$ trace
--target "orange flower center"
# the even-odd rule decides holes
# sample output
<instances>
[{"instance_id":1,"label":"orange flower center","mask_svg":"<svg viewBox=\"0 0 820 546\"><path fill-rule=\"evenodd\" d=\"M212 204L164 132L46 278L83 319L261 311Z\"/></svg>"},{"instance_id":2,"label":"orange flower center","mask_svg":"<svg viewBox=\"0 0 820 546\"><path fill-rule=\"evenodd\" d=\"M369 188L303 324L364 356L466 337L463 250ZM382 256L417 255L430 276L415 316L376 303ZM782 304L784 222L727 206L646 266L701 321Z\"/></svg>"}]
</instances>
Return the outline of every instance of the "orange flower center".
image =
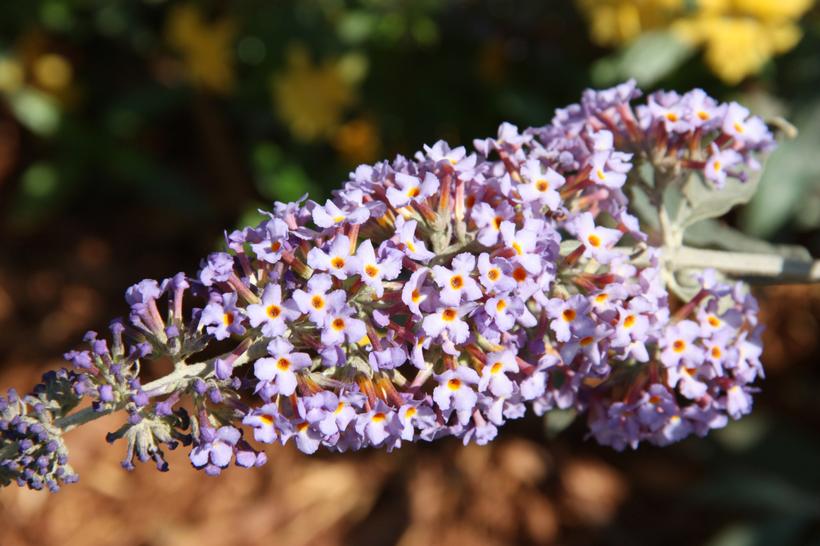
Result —
<instances>
[{"instance_id":1,"label":"orange flower center","mask_svg":"<svg viewBox=\"0 0 820 546\"><path fill-rule=\"evenodd\" d=\"M291 363L289 359L282 357L276 361L276 365L279 370L284 371L288 371L291 365Z\"/></svg>"},{"instance_id":2,"label":"orange flower center","mask_svg":"<svg viewBox=\"0 0 820 546\"><path fill-rule=\"evenodd\" d=\"M540 192L544 192L548 191L550 187L548 182L547 181L543 179L539 179L536 183L535 185L536 189Z\"/></svg>"},{"instance_id":3,"label":"orange flower center","mask_svg":"<svg viewBox=\"0 0 820 546\"><path fill-rule=\"evenodd\" d=\"M346 263L344 259L341 257L337 256L332 259L331 262L332 267L336 269L340 269L344 268Z\"/></svg>"},{"instance_id":4,"label":"orange flower center","mask_svg":"<svg viewBox=\"0 0 820 546\"><path fill-rule=\"evenodd\" d=\"M314 295L311 299L311 305L314 309L319 310L320 310L325 307L325 302L324 298L320 295Z\"/></svg>"},{"instance_id":5,"label":"orange flower center","mask_svg":"<svg viewBox=\"0 0 820 546\"><path fill-rule=\"evenodd\" d=\"M462 276L460 275L455 275L451 277L450 281L450 285L454 290L458 290L462 288L464 285L464 280Z\"/></svg>"},{"instance_id":6,"label":"orange flower center","mask_svg":"<svg viewBox=\"0 0 820 546\"><path fill-rule=\"evenodd\" d=\"M266 425L271 426L274 422L274 417L270 415L264 414L259 416L260 421Z\"/></svg>"},{"instance_id":7,"label":"orange flower center","mask_svg":"<svg viewBox=\"0 0 820 546\"><path fill-rule=\"evenodd\" d=\"M223 316L223 323L227 326L231 326L234 322L235 318L233 313L229 312L225 312Z\"/></svg>"},{"instance_id":8,"label":"orange flower center","mask_svg":"<svg viewBox=\"0 0 820 546\"><path fill-rule=\"evenodd\" d=\"M518 282L523 282L527 277L526 270L522 266L518 266L513 270L512 275L514 279Z\"/></svg>"},{"instance_id":9,"label":"orange flower center","mask_svg":"<svg viewBox=\"0 0 820 546\"><path fill-rule=\"evenodd\" d=\"M447 387L452 391L456 391L460 389L461 385L461 381L459 379L455 378L450 378L447 383Z\"/></svg>"},{"instance_id":10,"label":"orange flower center","mask_svg":"<svg viewBox=\"0 0 820 546\"><path fill-rule=\"evenodd\" d=\"M343 318L339 317L336 318L331 322L333 328L338 331L344 330L345 326L345 322Z\"/></svg>"},{"instance_id":11,"label":"orange flower center","mask_svg":"<svg viewBox=\"0 0 820 546\"><path fill-rule=\"evenodd\" d=\"M445 321L449 322L455 320L457 316L457 314L456 310L451 308L446 308L442 313L442 319Z\"/></svg>"},{"instance_id":12,"label":"orange flower center","mask_svg":"<svg viewBox=\"0 0 820 546\"><path fill-rule=\"evenodd\" d=\"M686 344L684 340L678 339L673 342L672 347L675 352L679 353L683 352L686 348Z\"/></svg>"},{"instance_id":13,"label":"orange flower center","mask_svg":"<svg viewBox=\"0 0 820 546\"><path fill-rule=\"evenodd\" d=\"M571 322L576 318L577 314L575 310L573 309L567 309L562 312L562 316L563 320L567 322Z\"/></svg>"},{"instance_id":14,"label":"orange flower center","mask_svg":"<svg viewBox=\"0 0 820 546\"><path fill-rule=\"evenodd\" d=\"M625 328L629 328L633 327L636 321L636 319L634 315L628 315L624 320L623 325Z\"/></svg>"},{"instance_id":15,"label":"orange flower center","mask_svg":"<svg viewBox=\"0 0 820 546\"><path fill-rule=\"evenodd\" d=\"M595 234L592 234L588 236L588 241L590 245L597 248L601 245L601 240L599 236Z\"/></svg>"},{"instance_id":16,"label":"orange flower center","mask_svg":"<svg viewBox=\"0 0 820 546\"><path fill-rule=\"evenodd\" d=\"M492 374L496 374L500 372L503 368L503 364L500 362L495 362L491 367L490 371Z\"/></svg>"},{"instance_id":17,"label":"orange flower center","mask_svg":"<svg viewBox=\"0 0 820 546\"><path fill-rule=\"evenodd\" d=\"M270 318L275 319L280 316L281 312L281 308L278 306L274 304L271 305L266 308L266 312L267 314Z\"/></svg>"},{"instance_id":18,"label":"orange flower center","mask_svg":"<svg viewBox=\"0 0 820 546\"><path fill-rule=\"evenodd\" d=\"M379 271L378 267L372 264L368 264L365 268L364 270L366 275L372 278L376 277L378 275Z\"/></svg>"}]
</instances>

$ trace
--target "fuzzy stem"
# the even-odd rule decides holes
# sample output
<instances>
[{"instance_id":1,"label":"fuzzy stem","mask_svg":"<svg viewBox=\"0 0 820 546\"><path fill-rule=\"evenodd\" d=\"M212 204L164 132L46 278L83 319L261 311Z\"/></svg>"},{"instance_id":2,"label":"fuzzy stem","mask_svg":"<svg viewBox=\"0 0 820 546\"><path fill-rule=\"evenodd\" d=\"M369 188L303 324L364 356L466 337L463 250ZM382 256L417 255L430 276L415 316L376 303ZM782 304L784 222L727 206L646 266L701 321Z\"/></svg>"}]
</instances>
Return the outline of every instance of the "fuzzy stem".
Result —
<instances>
[{"instance_id":1,"label":"fuzzy stem","mask_svg":"<svg viewBox=\"0 0 820 546\"><path fill-rule=\"evenodd\" d=\"M179 388L181 384L195 377L206 377L214 372L214 367L216 360L234 355L235 349L224 354L206 361L192 364L181 363L169 374L143 385L142 389L150 397L154 397L169 394ZM88 407L74 413L55 420L55 425L66 432L86 423L124 408L128 401L124 400L114 408L95 411L92 407ZM234 368L241 366L257 355L251 355L250 347L240 356L233 363Z\"/></svg>"},{"instance_id":2,"label":"fuzzy stem","mask_svg":"<svg viewBox=\"0 0 820 546\"><path fill-rule=\"evenodd\" d=\"M711 250L683 246L678 248L664 249L663 256L676 268L712 268L731 275L765 279L764 283L773 284L791 282L807 283L820 282L820 260L799 260L772 254L764 254Z\"/></svg>"}]
</instances>

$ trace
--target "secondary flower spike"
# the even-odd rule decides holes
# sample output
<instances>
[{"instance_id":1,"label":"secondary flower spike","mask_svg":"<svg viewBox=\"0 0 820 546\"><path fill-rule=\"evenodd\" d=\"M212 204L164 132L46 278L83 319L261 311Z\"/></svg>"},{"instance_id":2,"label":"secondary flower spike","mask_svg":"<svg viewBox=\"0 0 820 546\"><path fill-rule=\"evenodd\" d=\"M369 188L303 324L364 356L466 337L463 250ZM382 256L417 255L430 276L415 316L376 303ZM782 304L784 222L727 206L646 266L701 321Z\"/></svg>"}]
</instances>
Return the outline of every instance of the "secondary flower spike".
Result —
<instances>
[{"instance_id":1,"label":"secondary flower spike","mask_svg":"<svg viewBox=\"0 0 820 546\"><path fill-rule=\"evenodd\" d=\"M762 376L760 334L755 301L741 285L722 284L706 273L698 297L672 315L658 252L630 210L627 189L634 164L649 150L684 169L704 171L705 180L721 185L758 166L757 154L773 147L766 125L738 107L718 104L702 92L654 94L643 104L633 104L641 92L628 82L610 90L585 92L580 103L558 111L550 125L523 131L503 123L497 137L474 141L473 150L438 142L413 156L358 167L330 200L277 203L261 224L226 234L227 251L208 255L197 275L142 281L127 291L131 321L112 323L110 342L88 333L88 348L66 354L74 369L48 374L32 394L0 396L0 482L55 489L74 478L60 434L99 415L125 409L129 418L108 440L126 439L128 469L135 457L167 469L162 449L191 444L191 465L216 475L232 462L245 468L266 462L257 444L294 442L301 451L399 448L403 443L452 436L481 444L492 440L507 420L521 418L529 406L539 415L557 407L586 413L593 438L619 449L645 442L662 445L719 427L751 410L752 382ZM171 359L175 372L143 386L138 373L145 360ZM631 262L638 249L647 259ZM91 406L74 410L86 398Z\"/></svg>"}]
</instances>

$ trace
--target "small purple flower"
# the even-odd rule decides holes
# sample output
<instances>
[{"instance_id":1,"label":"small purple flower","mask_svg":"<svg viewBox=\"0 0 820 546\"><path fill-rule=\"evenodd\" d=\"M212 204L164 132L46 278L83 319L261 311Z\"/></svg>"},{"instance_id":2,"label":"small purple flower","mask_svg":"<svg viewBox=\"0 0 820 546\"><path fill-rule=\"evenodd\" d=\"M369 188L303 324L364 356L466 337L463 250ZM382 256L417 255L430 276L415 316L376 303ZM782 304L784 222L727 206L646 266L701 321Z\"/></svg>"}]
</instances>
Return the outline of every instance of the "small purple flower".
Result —
<instances>
[{"instance_id":1,"label":"small purple flower","mask_svg":"<svg viewBox=\"0 0 820 546\"><path fill-rule=\"evenodd\" d=\"M533 230L525 228L517 231L515 223L504 221L500 228L505 245L514 251L514 260L521 264L530 274L538 274L542 269L542 258L535 251L536 244L538 240L538 233Z\"/></svg>"},{"instance_id":2,"label":"small purple flower","mask_svg":"<svg viewBox=\"0 0 820 546\"><path fill-rule=\"evenodd\" d=\"M385 442L391 435L390 430L390 426L395 416L395 411L380 400L378 400L372 410L358 415L356 419L355 430L362 436L366 438L372 446L378 446Z\"/></svg>"},{"instance_id":3,"label":"small purple flower","mask_svg":"<svg viewBox=\"0 0 820 546\"><path fill-rule=\"evenodd\" d=\"M468 366L459 366L454 370L448 370L436 377L439 384L433 391L433 398L435 402L442 411L454 410L459 413L459 420L464 424L475 406L478 398L473 386L478 384L480 380L478 373Z\"/></svg>"},{"instance_id":4,"label":"small purple flower","mask_svg":"<svg viewBox=\"0 0 820 546\"><path fill-rule=\"evenodd\" d=\"M287 223L280 219L276 218L272 218L266 223L261 241L252 243L250 245L257 258L271 264L277 263L281 258L282 252L286 249L289 230Z\"/></svg>"},{"instance_id":5,"label":"small purple flower","mask_svg":"<svg viewBox=\"0 0 820 546\"><path fill-rule=\"evenodd\" d=\"M610 262L616 255L611 249L620 238L622 234L617 230L596 226L593 220L592 214L588 212L580 213L575 219L574 225L578 238L585 247L584 256L591 257L601 263L606 264Z\"/></svg>"},{"instance_id":6,"label":"small purple flower","mask_svg":"<svg viewBox=\"0 0 820 546\"><path fill-rule=\"evenodd\" d=\"M200 433L200 441L191 451L189 457L195 468L204 468L209 475L217 475L230 464L237 443L241 437L241 431L231 426L223 426L216 430L209 427L202 427Z\"/></svg>"},{"instance_id":7,"label":"small purple flower","mask_svg":"<svg viewBox=\"0 0 820 546\"><path fill-rule=\"evenodd\" d=\"M287 329L286 320L291 321L299 317L300 313L290 301L283 303L281 286L277 284L268 284L265 288L260 303L247 305L247 314L252 327L257 327L261 325L263 334L268 337L274 337L283 335Z\"/></svg>"},{"instance_id":8,"label":"small purple flower","mask_svg":"<svg viewBox=\"0 0 820 546\"><path fill-rule=\"evenodd\" d=\"M243 424L248 425L253 427L254 439L260 442L267 443L273 443L278 438L276 423L280 419L278 405L274 403L270 403L264 405L243 418Z\"/></svg>"},{"instance_id":9,"label":"small purple flower","mask_svg":"<svg viewBox=\"0 0 820 546\"><path fill-rule=\"evenodd\" d=\"M695 340L700 336L700 329L696 322L684 320L667 328L664 332L664 334L660 341L660 345L663 349L661 355L661 360L666 367L671 368L678 365L685 358L688 364L697 366L702 362L704 357L702 349L695 344Z\"/></svg>"},{"instance_id":10,"label":"small purple flower","mask_svg":"<svg viewBox=\"0 0 820 546\"><path fill-rule=\"evenodd\" d=\"M511 268L507 266L510 262L503 262L499 260L491 262L490 255L486 253L481 253L478 259L478 267L480 274L479 280L489 293L502 293L512 290L516 285L516 280L509 275Z\"/></svg>"},{"instance_id":11,"label":"small purple flower","mask_svg":"<svg viewBox=\"0 0 820 546\"><path fill-rule=\"evenodd\" d=\"M323 228L327 228L335 226L345 222L352 224L360 224L367 220L370 216L370 212L366 207L357 208L351 211L341 209L332 201L328 200L324 207L317 204L314 207L312 213L313 220L316 225Z\"/></svg>"},{"instance_id":12,"label":"small purple flower","mask_svg":"<svg viewBox=\"0 0 820 546\"><path fill-rule=\"evenodd\" d=\"M401 270L402 254L394 249L386 249L382 254L381 258L377 259L374 249L370 240L366 240L359 247L357 251L357 258L359 259L360 273L362 279L365 284L373 289L378 297L382 297L384 292L383 280L391 280L396 278L400 274Z\"/></svg>"},{"instance_id":13,"label":"small purple flower","mask_svg":"<svg viewBox=\"0 0 820 546\"><path fill-rule=\"evenodd\" d=\"M491 246L496 244L501 233L501 226L504 221L509 221L513 219L515 215L515 211L512 206L507 201L503 201L495 207L485 202L479 202L472 208L471 217L479 229L477 236L478 242L485 246Z\"/></svg>"},{"instance_id":14,"label":"small purple flower","mask_svg":"<svg viewBox=\"0 0 820 546\"><path fill-rule=\"evenodd\" d=\"M409 280L404 285L402 291L402 300L412 313L419 318L423 315L421 307L430 297L432 290L423 286L424 281L431 271L425 268L421 268L412 273Z\"/></svg>"},{"instance_id":15,"label":"small purple flower","mask_svg":"<svg viewBox=\"0 0 820 546\"><path fill-rule=\"evenodd\" d=\"M337 396L334 392L323 391L312 396L306 404L308 406L306 414L307 421L318 428L326 439L345 431L350 423L355 420L357 414L356 407L353 402L359 403L357 399L348 395Z\"/></svg>"},{"instance_id":16,"label":"small purple flower","mask_svg":"<svg viewBox=\"0 0 820 546\"><path fill-rule=\"evenodd\" d=\"M597 152L592 159L592 168L590 176L595 183L614 189L621 188L626 181L626 175L623 171L623 166L612 160L613 155L609 152Z\"/></svg>"},{"instance_id":17,"label":"small purple flower","mask_svg":"<svg viewBox=\"0 0 820 546\"><path fill-rule=\"evenodd\" d=\"M508 371L514 373L519 371L519 367L515 359L515 354L509 350L500 352L492 353L487 356L487 361L483 370L478 386L479 391L484 391L488 390L496 397L508 397L513 394L514 388L513 383L507 375Z\"/></svg>"},{"instance_id":18,"label":"small purple flower","mask_svg":"<svg viewBox=\"0 0 820 546\"><path fill-rule=\"evenodd\" d=\"M461 253L452 260L452 269L437 265L432 268L433 276L436 283L441 289L439 299L444 305L457 306L462 300L471 301L479 299L482 295L481 290L476 282L471 276L476 264L475 256L468 253Z\"/></svg>"},{"instance_id":19,"label":"small purple flower","mask_svg":"<svg viewBox=\"0 0 820 546\"><path fill-rule=\"evenodd\" d=\"M325 274L315 274L307 283L307 291L298 289L293 292L293 299L301 312L308 314L312 322L318 326L323 326L328 312L331 308L344 306L346 295L343 290L337 290L327 294L332 285L332 280L330 276Z\"/></svg>"},{"instance_id":20,"label":"small purple flower","mask_svg":"<svg viewBox=\"0 0 820 546\"><path fill-rule=\"evenodd\" d=\"M763 141L770 140L771 136L764 122L757 116L750 116L749 110L735 102L733 102L728 105L722 125L723 132L729 135L742 144L754 145Z\"/></svg>"},{"instance_id":21,"label":"small purple flower","mask_svg":"<svg viewBox=\"0 0 820 546\"><path fill-rule=\"evenodd\" d=\"M400 243L404 246L405 254L410 258L422 262L426 262L433 258L435 254L427 249L424 241L416 238L415 231L418 223L414 220L406 221L399 216L396 223L396 234Z\"/></svg>"},{"instance_id":22,"label":"small purple flower","mask_svg":"<svg viewBox=\"0 0 820 546\"><path fill-rule=\"evenodd\" d=\"M752 407L752 398L748 390L740 385L736 384L727 389L725 402L726 410L733 419L738 419L742 416L750 412Z\"/></svg>"},{"instance_id":23,"label":"small purple flower","mask_svg":"<svg viewBox=\"0 0 820 546\"><path fill-rule=\"evenodd\" d=\"M234 260L232 256L223 252L216 252L210 254L201 269L199 274L199 278L203 285L210 286L217 282L223 282L227 281L233 272Z\"/></svg>"},{"instance_id":24,"label":"small purple flower","mask_svg":"<svg viewBox=\"0 0 820 546\"><path fill-rule=\"evenodd\" d=\"M366 335L367 331L364 321L352 317L355 311L351 306L343 305L344 306L332 309L327 313L321 335L321 340L324 345L333 345L343 343L345 338L351 343L356 343Z\"/></svg>"},{"instance_id":25,"label":"small purple flower","mask_svg":"<svg viewBox=\"0 0 820 546\"><path fill-rule=\"evenodd\" d=\"M456 344L464 343L469 336L469 326L463 317L473 306L464 305L460 307L441 307L434 313L425 316L422 323L422 327L428 336L435 337L441 335L446 335L450 341Z\"/></svg>"},{"instance_id":26,"label":"small purple flower","mask_svg":"<svg viewBox=\"0 0 820 546\"><path fill-rule=\"evenodd\" d=\"M439 180L432 172L426 172L423 183L418 177L402 173L396 173L395 178L397 187L389 187L386 191L386 195L389 202L392 206L398 208L403 207L413 202L424 199L436 193L439 188Z\"/></svg>"},{"instance_id":27,"label":"small purple flower","mask_svg":"<svg viewBox=\"0 0 820 546\"><path fill-rule=\"evenodd\" d=\"M326 271L335 277L342 280L346 279L348 275L353 274L358 272L359 268L358 258L351 255L351 241L346 235L340 235L334 238L327 252L318 247L312 248L308 254L308 265L314 269L320 271Z\"/></svg>"},{"instance_id":28,"label":"small purple flower","mask_svg":"<svg viewBox=\"0 0 820 546\"><path fill-rule=\"evenodd\" d=\"M518 192L524 202L536 202L541 205L545 205L551 210L557 210L562 200L557 190L564 185L565 181L564 177L551 168L544 168L543 164L538 159L529 159L520 172L525 181L517 186Z\"/></svg>"},{"instance_id":29,"label":"small purple flower","mask_svg":"<svg viewBox=\"0 0 820 546\"><path fill-rule=\"evenodd\" d=\"M397 413L397 419L401 429L400 435L402 440L409 441L414 441L416 434L416 430L426 430L432 428L436 423L436 418L435 411L425 402L420 403L409 403L400 407Z\"/></svg>"},{"instance_id":30,"label":"small purple flower","mask_svg":"<svg viewBox=\"0 0 820 546\"><path fill-rule=\"evenodd\" d=\"M685 397L693 400L697 400L706 394L708 387L705 378L701 376L701 368L691 367L686 362L682 362L676 366L667 368L667 383L670 387L675 388Z\"/></svg>"},{"instance_id":31,"label":"small purple flower","mask_svg":"<svg viewBox=\"0 0 820 546\"><path fill-rule=\"evenodd\" d=\"M244 311L236 306L238 295L232 292L222 294L222 303L210 302L203 310L200 319L199 328L205 326L208 333L212 335L218 340L222 340L228 338L231 334L240 335L245 334L245 328L242 323L244 318Z\"/></svg>"},{"instance_id":32,"label":"small purple flower","mask_svg":"<svg viewBox=\"0 0 820 546\"><path fill-rule=\"evenodd\" d=\"M260 393L263 398L269 399L278 394L288 396L294 393L297 385L297 380L295 372L311 365L311 357L305 353L293 352L293 345L281 338L275 338L268 346L268 351L271 356L258 359L254 365L254 373L259 381L255 390Z\"/></svg>"},{"instance_id":33,"label":"small purple flower","mask_svg":"<svg viewBox=\"0 0 820 546\"><path fill-rule=\"evenodd\" d=\"M713 147L712 153L706 162L704 169L704 174L705 178L714 182L715 186L720 188L724 186L727 175L726 169L742 163L743 159L739 153L730 148L723 150L719 150L715 147Z\"/></svg>"},{"instance_id":34,"label":"small purple flower","mask_svg":"<svg viewBox=\"0 0 820 546\"><path fill-rule=\"evenodd\" d=\"M710 97L701 89L694 89L684 95L682 102L687 113L687 117L690 124L695 128L702 127L706 129L712 128L724 115L726 109L725 105L719 105L714 99Z\"/></svg>"},{"instance_id":35,"label":"small purple flower","mask_svg":"<svg viewBox=\"0 0 820 546\"><path fill-rule=\"evenodd\" d=\"M145 279L127 289L125 295L126 302L130 305L141 304L146 304L159 298L162 292L158 283L152 279Z\"/></svg>"},{"instance_id":36,"label":"small purple flower","mask_svg":"<svg viewBox=\"0 0 820 546\"><path fill-rule=\"evenodd\" d=\"M588 300L582 295L576 295L566 300L556 298L549 300L547 307L548 315L553 319L550 323L550 327L554 332L558 341L565 342L569 340L573 331L586 333L594 327L592 320L588 317L588 313L590 305Z\"/></svg>"}]
</instances>

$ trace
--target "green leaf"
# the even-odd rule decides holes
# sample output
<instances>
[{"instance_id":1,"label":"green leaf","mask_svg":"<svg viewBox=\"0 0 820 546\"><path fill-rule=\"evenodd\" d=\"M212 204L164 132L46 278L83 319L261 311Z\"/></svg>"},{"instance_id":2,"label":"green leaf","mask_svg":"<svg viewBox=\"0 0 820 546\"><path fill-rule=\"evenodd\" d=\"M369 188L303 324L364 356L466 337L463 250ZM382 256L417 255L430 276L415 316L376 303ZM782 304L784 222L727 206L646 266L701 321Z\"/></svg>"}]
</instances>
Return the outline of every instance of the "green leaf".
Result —
<instances>
[{"instance_id":1,"label":"green leaf","mask_svg":"<svg viewBox=\"0 0 820 546\"><path fill-rule=\"evenodd\" d=\"M644 33L636 40L622 50L599 61L592 66L592 75L594 83L604 85L630 78L635 78L640 86L651 86L675 70L693 54L694 48L676 37L671 31L653 31Z\"/></svg>"},{"instance_id":2,"label":"green leaf","mask_svg":"<svg viewBox=\"0 0 820 546\"><path fill-rule=\"evenodd\" d=\"M689 226L706 219L720 217L736 206L750 201L756 192L763 169L755 171L747 171L748 179L745 183L732 178L727 178L725 186L719 189L705 179L702 172L694 171L683 185L681 192L683 199L677 212L674 216L674 221L679 229L684 230Z\"/></svg>"},{"instance_id":3,"label":"green leaf","mask_svg":"<svg viewBox=\"0 0 820 546\"><path fill-rule=\"evenodd\" d=\"M820 178L820 163L813 160L820 145L820 101L795 115L795 123L800 133L800 138L782 141L768 162L766 171L761 178L757 193L741 214L740 221L743 230L756 236L767 237L772 235L792 219L807 203L806 194L816 187Z\"/></svg>"}]
</instances>

